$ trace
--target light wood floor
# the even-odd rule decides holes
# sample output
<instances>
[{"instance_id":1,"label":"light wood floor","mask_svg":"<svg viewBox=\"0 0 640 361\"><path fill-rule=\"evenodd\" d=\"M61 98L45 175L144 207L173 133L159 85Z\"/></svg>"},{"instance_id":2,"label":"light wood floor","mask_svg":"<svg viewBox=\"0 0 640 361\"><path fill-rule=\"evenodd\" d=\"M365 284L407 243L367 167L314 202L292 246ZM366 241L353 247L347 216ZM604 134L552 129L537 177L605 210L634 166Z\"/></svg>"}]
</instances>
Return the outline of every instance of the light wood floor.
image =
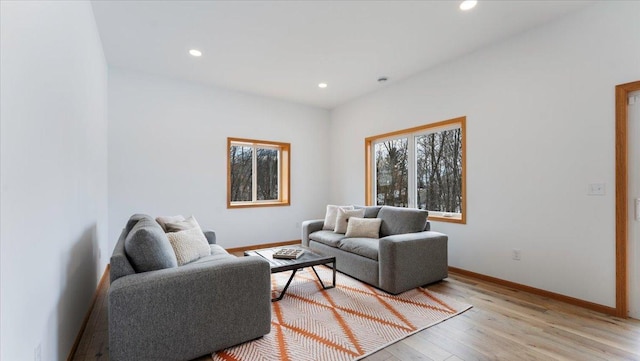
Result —
<instances>
[{"instance_id":1,"label":"light wood floor","mask_svg":"<svg viewBox=\"0 0 640 361\"><path fill-rule=\"evenodd\" d=\"M451 273L448 279L427 288L473 305L472 309L458 316L418 333L365 358L366 361L424 360L470 361L476 360L640 360L640 321L620 319L530 294ZM73 360L108 360L107 305L105 289L99 291L96 304ZM210 360L210 357L201 357L197 361Z\"/></svg>"}]
</instances>

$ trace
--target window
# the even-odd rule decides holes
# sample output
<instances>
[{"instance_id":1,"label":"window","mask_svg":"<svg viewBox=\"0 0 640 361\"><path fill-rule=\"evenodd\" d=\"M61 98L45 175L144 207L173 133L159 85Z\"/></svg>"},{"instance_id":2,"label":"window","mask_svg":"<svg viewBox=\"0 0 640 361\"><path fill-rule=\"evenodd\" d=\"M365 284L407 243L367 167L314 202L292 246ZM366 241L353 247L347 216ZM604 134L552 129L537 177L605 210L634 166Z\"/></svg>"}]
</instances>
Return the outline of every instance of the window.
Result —
<instances>
[{"instance_id":1,"label":"window","mask_svg":"<svg viewBox=\"0 0 640 361\"><path fill-rule=\"evenodd\" d=\"M425 209L429 211L429 219L433 220L460 223L466 223L465 172L465 130L466 116L427 125L366 138L365 142L366 150L366 204L389 205Z\"/></svg>"},{"instance_id":2,"label":"window","mask_svg":"<svg viewBox=\"0 0 640 361\"><path fill-rule=\"evenodd\" d=\"M228 167L227 208L266 206L274 206L289 205L289 183L290 143L285 143L234 138L228 138Z\"/></svg>"}]
</instances>

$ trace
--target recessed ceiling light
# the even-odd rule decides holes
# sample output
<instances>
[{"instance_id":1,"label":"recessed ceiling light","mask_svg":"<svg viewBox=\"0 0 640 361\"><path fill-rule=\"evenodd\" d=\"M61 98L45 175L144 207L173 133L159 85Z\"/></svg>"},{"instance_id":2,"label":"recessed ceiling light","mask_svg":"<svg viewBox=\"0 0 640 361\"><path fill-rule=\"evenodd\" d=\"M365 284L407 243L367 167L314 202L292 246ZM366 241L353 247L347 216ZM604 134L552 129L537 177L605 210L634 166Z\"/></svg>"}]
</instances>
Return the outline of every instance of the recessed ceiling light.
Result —
<instances>
[{"instance_id":1,"label":"recessed ceiling light","mask_svg":"<svg viewBox=\"0 0 640 361\"><path fill-rule=\"evenodd\" d=\"M325 83L319 83L318 86L320 88L327 88L328 85Z\"/></svg>"},{"instance_id":2,"label":"recessed ceiling light","mask_svg":"<svg viewBox=\"0 0 640 361\"><path fill-rule=\"evenodd\" d=\"M465 0L460 4L459 8L464 11L469 10L473 8L477 5L477 0Z\"/></svg>"},{"instance_id":3,"label":"recessed ceiling light","mask_svg":"<svg viewBox=\"0 0 640 361\"><path fill-rule=\"evenodd\" d=\"M191 49L190 51L189 49L189 54L195 57L200 57L202 54L202 52L196 49Z\"/></svg>"}]
</instances>

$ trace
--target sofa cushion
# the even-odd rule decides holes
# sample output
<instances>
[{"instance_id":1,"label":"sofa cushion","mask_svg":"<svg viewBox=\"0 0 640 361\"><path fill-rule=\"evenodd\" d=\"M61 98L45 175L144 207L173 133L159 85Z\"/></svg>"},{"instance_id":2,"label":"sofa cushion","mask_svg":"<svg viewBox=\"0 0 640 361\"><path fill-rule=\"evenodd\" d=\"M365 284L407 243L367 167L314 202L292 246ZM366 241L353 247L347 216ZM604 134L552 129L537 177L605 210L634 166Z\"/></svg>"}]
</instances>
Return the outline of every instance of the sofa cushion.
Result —
<instances>
[{"instance_id":1,"label":"sofa cushion","mask_svg":"<svg viewBox=\"0 0 640 361\"><path fill-rule=\"evenodd\" d=\"M136 272L145 272L174 267L178 265L175 253L166 235L163 230L156 221L150 218L141 218L132 228L125 240L125 251L127 256Z\"/></svg>"},{"instance_id":2,"label":"sofa cushion","mask_svg":"<svg viewBox=\"0 0 640 361\"><path fill-rule=\"evenodd\" d=\"M218 245L214 244L210 244L211 254L203 257L189 264L198 264L208 262L215 262L231 258L236 258L236 256L229 254L225 249Z\"/></svg>"},{"instance_id":3,"label":"sofa cushion","mask_svg":"<svg viewBox=\"0 0 640 361\"><path fill-rule=\"evenodd\" d=\"M222 247L216 244L209 244L210 250L210 254L213 255L220 255L218 254L225 255L223 254L229 255L229 253Z\"/></svg>"},{"instance_id":4,"label":"sofa cushion","mask_svg":"<svg viewBox=\"0 0 640 361\"><path fill-rule=\"evenodd\" d=\"M169 233L172 232L176 232L193 229L197 229L202 230L199 224L193 215L183 220L172 222L166 222L164 225L165 232Z\"/></svg>"},{"instance_id":5,"label":"sofa cushion","mask_svg":"<svg viewBox=\"0 0 640 361\"><path fill-rule=\"evenodd\" d=\"M339 242L338 248L344 251L355 254L374 260L378 261L379 240L370 238L345 238Z\"/></svg>"},{"instance_id":6,"label":"sofa cushion","mask_svg":"<svg viewBox=\"0 0 640 361\"><path fill-rule=\"evenodd\" d=\"M211 248L200 228L199 227L177 232L171 232L166 234L171 245L175 253L177 260L179 266L186 264L211 254Z\"/></svg>"},{"instance_id":7,"label":"sofa cushion","mask_svg":"<svg viewBox=\"0 0 640 361\"><path fill-rule=\"evenodd\" d=\"M325 220L323 226L323 230L329 230L334 231L337 217L338 209L352 210L354 206L343 206L331 205L327 205L326 210Z\"/></svg>"},{"instance_id":8,"label":"sofa cushion","mask_svg":"<svg viewBox=\"0 0 640 361\"><path fill-rule=\"evenodd\" d=\"M140 220L145 219L152 220L154 219L150 216L145 214L135 214L130 217L125 227L126 233L125 231L125 236L129 234L133 228Z\"/></svg>"},{"instance_id":9,"label":"sofa cushion","mask_svg":"<svg viewBox=\"0 0 640 361\"><path fill-rule=\"evenodd\" d=\"M210 263L214 263L230 259L231 258L236 258L238 257L228 254L213 254L201 258L188 264L187 266L189 266L197 264Z\"/></svg>"},{"instance_id":10,"label":"sofa cushion","mask_svg":"<svg viewBox=\"0 0 640 361\"><path fill-rule=\"evenodd\" d=\"M181 215L178 215L174 216L160 216L155 219L165 232L167 232L166 222L167 223L171 223L183 221L185 220L185 217Z\"/></svg>"},{"instance_id":11,"label":"sofa cushion","mask_svg":"<svg viewBox=\"0 0 640 361\"><path fill-rule=\"evenodd\" d=\"M348 222L351 217L357 217L362 218L364 215L364 209L350 210L338 209L335 228L335 232L344 234L347 230Z\"/></svg>"},{"instance_id":12,"label":"sofa cushion","mask_svg":"<svg viewBox=\"0 0 640 361\"><path fill-rule=\"evenodd\" d=\"M387 206L383 206L377 215L382 221L380 231L380 236L383 237L391 235L409 233L420 232L424 230L427 223L428 212L425 210L409 208Z\"/></svg>"},{"instance_id":13,"label":"sofa cushion","mask_svg":"<svg viewBox=\"0 0 640 361\"><path fill-rule=\"evenodd\" d=\"M382 206L356 206L358 205L354 206L354 209L365 209L364 218L376 218Z\"/></svg>"},{"instance_id":14,"label":"sofa cushion","mask_svg":"<svg viewBox=\"0 0 640 361\"><path fill-rule=\"evenodd\" d=\"M345 236L348 238L352 238L356 237L363 238L379 238L379 231L381 223L381 219L377 218L365 218L351 217L348 222L347 229Z\"/></svg>"},{"instance_id":15,"label":"sofa cushion","mask_svg":"<svg viewBox=\"0 0 640 361\"><path fill-rule=\"evenodd\" d=\"M335 232L327 230L322 230L314 232L309 235L309 239L313 240L326 245L333 247L338 247L338 242L346 237L344 234L335 233Z\"/></svg>"}]
</instances>

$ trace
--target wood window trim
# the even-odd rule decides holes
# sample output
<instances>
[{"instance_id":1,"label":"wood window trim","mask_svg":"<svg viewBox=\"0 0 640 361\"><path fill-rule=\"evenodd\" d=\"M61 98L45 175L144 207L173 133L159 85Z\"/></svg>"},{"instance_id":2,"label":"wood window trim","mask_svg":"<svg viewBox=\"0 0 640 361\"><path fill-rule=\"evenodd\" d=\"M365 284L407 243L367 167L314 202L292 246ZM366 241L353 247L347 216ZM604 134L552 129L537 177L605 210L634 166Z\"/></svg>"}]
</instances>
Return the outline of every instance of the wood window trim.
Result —
<instances>
[{"instance_id":1,"label":"wood window trim","mask_svg":"<svg viewBox=\"0 0 640 361\"><path fill-rule=\"evenodd\" d=\"M265 207L290 206L290 167L291 147L290 143L242 138L227 137L227 209L246 208ZM269 147L277 147L281 153L281 164L279 168L280 173L279 177L281 181L278 200L242 202L231 202L231 166L230 162L231 154L231 146L235 143L243 143L253 145L263 145Z\"/></svg>"},{"instance_id":2,"label":"wood window trim","mask_svg":"<svg viewBox=\"0 0 640 361\"><path fill-rule=\"evenodd\" d=\"M414 133L436 128L449 126L455 124L459 124L462 132L462 182L461 186L462 202L462 211L461 218L455 218L429 215L429 220L442 222L466 224L467 211L466 192L466 116L463 116L424 125L372 136L365 138L365 204L369 206L373 205L372 190L373 192L373 180L371 176L373 151L372 148L373 143L379 139L388 138Z\"/></svg>"},{"instance_id":3,"label":"wood window trim","mask_svg":"<svg viewBox=\"0 0 640 361\"><path fill-rule=\"evenodd\" d=\"M615 147L616 191L615 195L616 211L616 308L616 316L623 318L628 318L628 299L629 295L628 288L628 256L627 252L628 238L628 211L627 207L628 187L628 120L627 97L632 92L640 90L640 81L617 85L615 89L615 99L616 103L615 114L615 134L616 140Z\"/></svg>"}]
</instances>

